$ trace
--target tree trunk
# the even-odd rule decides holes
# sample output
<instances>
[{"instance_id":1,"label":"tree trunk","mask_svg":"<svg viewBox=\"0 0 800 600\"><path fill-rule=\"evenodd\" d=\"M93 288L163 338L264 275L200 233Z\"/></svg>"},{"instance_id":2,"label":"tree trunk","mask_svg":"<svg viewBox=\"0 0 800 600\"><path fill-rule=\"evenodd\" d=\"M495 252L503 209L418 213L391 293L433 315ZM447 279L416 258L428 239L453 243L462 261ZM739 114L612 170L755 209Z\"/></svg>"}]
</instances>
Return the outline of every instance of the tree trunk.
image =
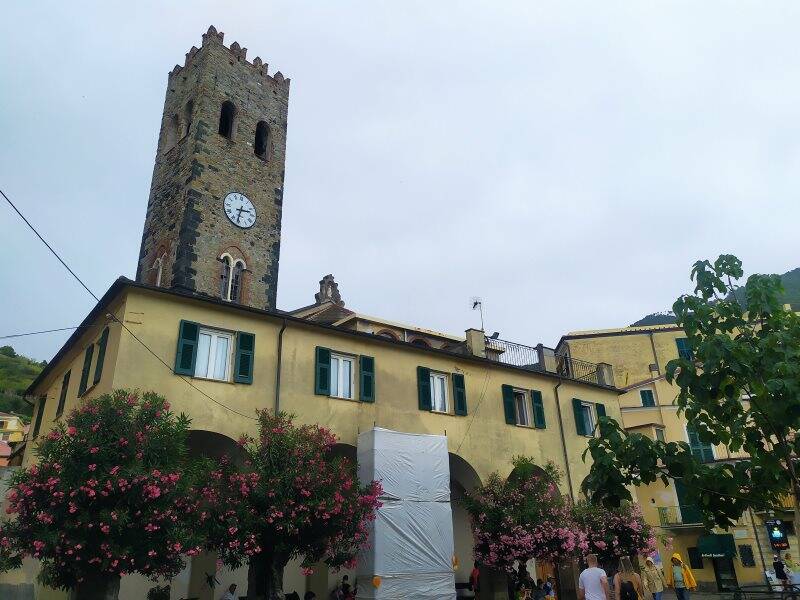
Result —
<instances>
[{"instance_id":1,"label":"tree trunk","mask_svg":"<svg viewBox=\"0 0 800 600\"><path fill-rule=\"evenodd\" d=\"M287 561L273 554L263 552L252 557L248 566L248 587L247 600L281 600L283 596L283 572Z\"/></svg>"},{"instance_id":2,"label":"tree trunk","mask_svg":"<svg viewBox=\"0 0 800 600\"><path fill-rule=\"evenodd\" d=\"M90 576L87 576L83 582L70 592L70 600L118 600L120 585L120 577L103 573Z\"/></svg>"}]
</instances>

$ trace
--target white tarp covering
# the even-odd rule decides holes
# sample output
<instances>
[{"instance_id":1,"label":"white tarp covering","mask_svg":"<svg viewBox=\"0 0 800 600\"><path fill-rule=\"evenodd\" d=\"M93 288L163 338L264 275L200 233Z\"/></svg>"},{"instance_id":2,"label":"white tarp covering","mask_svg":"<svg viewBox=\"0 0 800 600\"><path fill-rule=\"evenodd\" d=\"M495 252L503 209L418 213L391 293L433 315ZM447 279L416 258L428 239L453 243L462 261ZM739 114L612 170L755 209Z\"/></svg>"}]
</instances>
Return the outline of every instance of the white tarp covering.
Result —
<instances>
[{"instance_id":1,"label":"white tarp covering","mask_svg":"<svg viewBox=\"0 0 800 600\"><path fill-rule=\"evenodd\" d=\"M456 596L452 559L454 552L447 444L445 436L410 434L377 428L359 435L357 454L359 477L362 482L380 480L384 490L381 499L383 503L372 526L369 549L362 553L357 569L358 598L365 600L404 600L413 599L454 600ZM376 588L372 582L374 576L380 577L380 586Z\"/></svg>"}]
</instances>

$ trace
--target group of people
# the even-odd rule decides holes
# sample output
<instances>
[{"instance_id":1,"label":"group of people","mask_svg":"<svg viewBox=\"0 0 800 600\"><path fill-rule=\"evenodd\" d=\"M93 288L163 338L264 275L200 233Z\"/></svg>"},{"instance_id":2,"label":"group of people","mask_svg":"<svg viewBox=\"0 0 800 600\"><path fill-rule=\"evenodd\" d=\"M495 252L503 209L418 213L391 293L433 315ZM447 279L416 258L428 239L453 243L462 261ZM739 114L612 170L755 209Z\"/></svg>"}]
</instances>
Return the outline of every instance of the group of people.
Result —
<instances>
[{"instance_id":1,"label":"group of people","mask_svg":"<svg viewBox=\"0 0 800 600\"><path fill-rule=\"evenodd\" d=\"M356 589L351 586L348 575L344 575L341 581L331 593L330 600L355 600ZM237 600L236 592L237 584L231 584L223 595L219 600ZM307 591L303 596L303 600L316 600L317 596L313 591ZM296 592L291 592L285 595L286 600L300 600L300 595Z\"/></svg>"},{"instance_id":2,"label":"group of people","mask_svg":"<svg viewBox=\"0 0 800 600\"><path fill-rule=\"evenodd\" d=\"M613 578L614 594L615 600L661 600L661 596L665 588L670 587L674 589L678 600L689 600L689 591L696 589L697 585L691 570L683 561L679 553L674 553L665 574L661 569L657 567L652 559L648 557L640 574L635 571L629 557L620 558L619 571ZM591 554L586 557L588 567L580 573L578 596L579 600L611 600L610 588L606 572L598 566L597 555Z\"/></svg>"}]
</instances>

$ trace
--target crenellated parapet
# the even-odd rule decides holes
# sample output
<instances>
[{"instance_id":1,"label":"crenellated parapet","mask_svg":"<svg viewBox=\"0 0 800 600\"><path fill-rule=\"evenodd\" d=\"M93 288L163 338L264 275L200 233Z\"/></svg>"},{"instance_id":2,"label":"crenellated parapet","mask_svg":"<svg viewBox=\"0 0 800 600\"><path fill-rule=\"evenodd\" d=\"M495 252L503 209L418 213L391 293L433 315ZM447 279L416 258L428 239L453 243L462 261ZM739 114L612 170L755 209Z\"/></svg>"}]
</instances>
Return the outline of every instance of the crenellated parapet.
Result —
<instances>
[{"instance_id":1,"label":"crenellated parapet","mask_svg":"<svg viewBox=\"0 0 800 600\"><path fill-rule=\"evenodd\" d=\"M215 45L228 51L235 60L253 69L260 75L284 86L288 87L290 83L290 79L285 77L281 72L277 72L271 77L268 72L268 64L257 56L250 62L246 60L247 49L240 46L238 42L234 41L229 47L224 45L224 33L219 31L212 25L202 36L202 44L200 49L194 46L186 53L184 65L176 65L168 75L172 77L180 73L191 64L195 57L199 53L205 48Z\"/></svg>"}]
</instances>

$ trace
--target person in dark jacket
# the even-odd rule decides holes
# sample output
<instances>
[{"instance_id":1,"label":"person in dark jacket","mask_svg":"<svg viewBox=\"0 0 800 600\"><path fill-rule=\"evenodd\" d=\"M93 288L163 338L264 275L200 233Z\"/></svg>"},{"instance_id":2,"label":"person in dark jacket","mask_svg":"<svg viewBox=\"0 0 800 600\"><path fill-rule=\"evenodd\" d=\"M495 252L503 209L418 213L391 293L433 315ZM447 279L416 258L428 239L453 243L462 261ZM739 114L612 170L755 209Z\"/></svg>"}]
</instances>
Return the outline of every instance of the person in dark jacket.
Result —
<instances>
[{"instance_id":1,"label":"person in dark jacket","mask_svg":"<svg viewBox=\"0 0 800 600\"><path fill-rule=\"evenodd\" d=\"M780 581L783 587L786 588L788 584L788 575L786 571L785 563L783 562L778 554L775 554L773 558L773 567L775 574L776 578Z\"/></svg>"}]
</instances>

